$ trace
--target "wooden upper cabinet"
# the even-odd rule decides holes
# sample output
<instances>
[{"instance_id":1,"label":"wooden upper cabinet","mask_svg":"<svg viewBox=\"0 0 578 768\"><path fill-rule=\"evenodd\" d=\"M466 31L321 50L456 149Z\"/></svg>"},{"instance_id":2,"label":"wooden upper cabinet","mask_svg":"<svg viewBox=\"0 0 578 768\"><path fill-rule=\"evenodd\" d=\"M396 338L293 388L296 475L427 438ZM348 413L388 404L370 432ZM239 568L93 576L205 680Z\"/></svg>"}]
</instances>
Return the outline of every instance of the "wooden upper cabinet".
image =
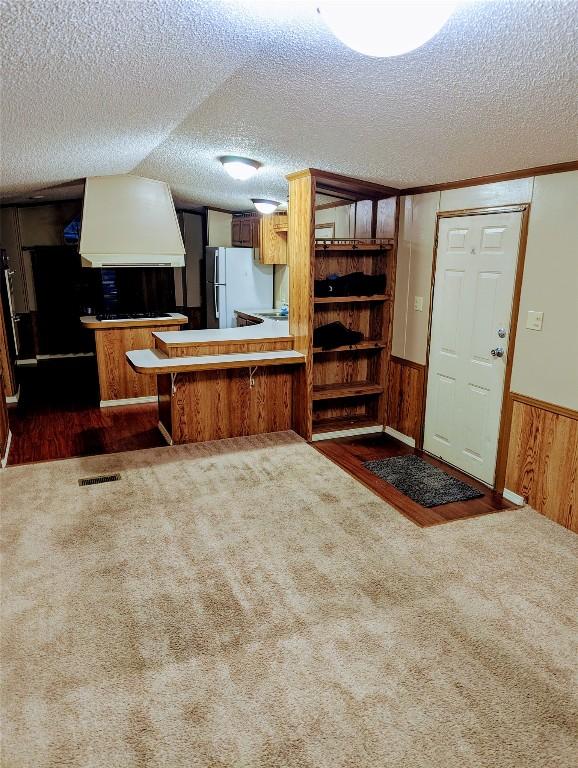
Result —
<instances>
[{"instance_id":1,"label":"wooden upper cabinet","mask_svg":"<svg viewBox=\"0 0 578 768\"><path fill-rule=\"evenodd\" d=\"M240 247L259 248L259 216L234 216L232 220L232 247Z\"/></svg>"},{"instance_id":2,"label":"wooden upper cabinet","mask_svg":"<svg viewBox=\"0 0 578 768\"><path fill-rule=\"evenodd\" d=\"M259 262L263 264L287 264L287 222L288 218L286 213L277 213L261 217L260 224L260 231Z\"/></svg>"},{"instance_id":3,"label":"wooden upper cabinet","mask_svg":"<svg viewBox=\"0 0 578 768\"><path fill-rule=\"evenodd\" d=\"M232 247L247 247L257 249L256 260L263 264L287 264L287 213L277 213L265 216L237 216L232 218Z\"/></svg>"}]
</instances>

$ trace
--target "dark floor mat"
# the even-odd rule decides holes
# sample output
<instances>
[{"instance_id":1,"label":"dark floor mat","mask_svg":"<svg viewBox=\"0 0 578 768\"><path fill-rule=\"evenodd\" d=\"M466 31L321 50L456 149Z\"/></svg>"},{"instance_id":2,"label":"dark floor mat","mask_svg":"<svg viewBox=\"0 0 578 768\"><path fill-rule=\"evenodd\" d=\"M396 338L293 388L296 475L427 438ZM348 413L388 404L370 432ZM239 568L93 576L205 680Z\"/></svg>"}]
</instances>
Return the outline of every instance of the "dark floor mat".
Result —
<instances>
[{"instance_id":1,"label":"dark floor mat","mask_svg":"<svg viewBox=\"0 0 578 768\"><path fill-rule=\"evenodd\" d=\"M389 483L416 502L425 507L430 507L482 497L483 493L422 459L414 455L404 455L386 459L369 461L364 463L364 467L381 479Z\"/></svg>"}]
</instances>

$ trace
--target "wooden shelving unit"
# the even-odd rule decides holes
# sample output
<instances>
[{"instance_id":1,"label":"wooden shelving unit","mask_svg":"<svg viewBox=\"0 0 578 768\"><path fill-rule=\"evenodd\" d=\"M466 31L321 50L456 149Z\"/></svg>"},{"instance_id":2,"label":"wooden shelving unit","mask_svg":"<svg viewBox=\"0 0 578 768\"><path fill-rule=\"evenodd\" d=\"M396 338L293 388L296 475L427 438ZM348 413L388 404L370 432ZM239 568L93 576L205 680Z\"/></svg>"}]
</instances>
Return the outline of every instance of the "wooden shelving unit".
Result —
<instances>
[{"instance_id":1,"label":"wooden shelving unit","mask_svg":"<svg viewBox=\"0 0 578 768\"><path fill-rule=\"evenodd\" d=\"M394 240L381 238L334 238L328 239L320 238L316 238L315 245L316 255L330 254L336 251L367 251L378 252L394 248Z\"/></svg>"},{"instance_id":2,"label":"wooden shelving unit","mask_svg":"<svg viewBox=\"0 0 578 768\"><path fill-rule=\"evenodd\" d=\"M340 303L347 304L359 302L382 302L390 300L389 296L378 294L370 296L357 296L335 297L314 297L314 304L333 304Z\"/></svg>"},{"instance_id":3,"label":"wooden shelving unit","mask_svg":"<svg viewBox=\"0 0 578 768\"><path fill-rule=\"evenodd\" d=\"M379 384L366 381L354 381L350 382L323 384L313 385L313 401L366 396L379 394L383 392L383 387Z\"/></svg>"},{"instance_id":4,"label":"wooden shelving unit","mask_svg":"<svg viewBox=\"0 0 578 768\"><path fill-rule=\"evenodd\" d=\"M366 340L357 344L341 346L329 349L324 349L321 347L313 347L313 354L333 354L343 352L351 352L375 349L384 348L387 346L387 342Z\"/></svg>"},{"instance_id":5,"label":"wooden shelving unit","mask_svg":"<svg viewBox=\"0 0 578 768\"><path fill-rule=\"evenodd\" d=\"M322 433L384 426L385 418L387 371L390 357L399 201L389 188L311 170L289 175L288 257L290 281L290 330L295 338L295 348L306 355L306 364L299 373L300 379L294 389L293 409L296 429L308 440ZM356 215L358 210L365 212L365 236L316 238L316 194L330 195L335 192L337 183L340 198L352 196ZM365 296L314 297L314 280L324 280L332 274L345 275L353 272L386 276L386 289L383 294ZM336 321L364 335L360 343L327 350L313 347L313 332L316 327ZM360 224L354 219L352 232L357 235Z\"/></svg>"},{"instance_id":6,"label":"wooden shelving unit","mask_svg":"<svg viewBox=\"0 0 578 768\"><path fill-rule=\"evenodd\" d=\"M372 418L362 415L355 415L348 417L331 417L324 419L317 420L315 423L315 434L319 434L363 428L380 426L379 422Z\"/></svg>"}]
</instances>

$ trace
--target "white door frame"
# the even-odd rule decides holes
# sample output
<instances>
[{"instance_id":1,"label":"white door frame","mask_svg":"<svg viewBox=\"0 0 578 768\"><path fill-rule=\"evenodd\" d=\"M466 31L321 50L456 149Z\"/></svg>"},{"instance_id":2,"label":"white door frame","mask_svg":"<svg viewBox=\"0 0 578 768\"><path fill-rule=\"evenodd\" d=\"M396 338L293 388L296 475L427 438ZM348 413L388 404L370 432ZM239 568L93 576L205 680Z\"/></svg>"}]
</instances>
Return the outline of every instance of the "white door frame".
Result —
<instances>
[{"instance_id":1,"label":"white door frame","mask_svg":"<svg viewBox=\"0 0 578 768\"><path fill-rule=\"evenodd\" d=\"M429 376L430 349L437 261L439 226L440 219L444 218L522 212L522 217L515 273L510 324L511 331L508 347L508 355L503 385L498 445L493 488L500 493L504 491L506 466L510 435L513 404L510 391L510 386L518 323L520 302L530 210L530 203L446 211L437 211L436 216L436 224L433 251L426 358L423 389L423 400L420 442L422 450L425 428L427 392Z\"/></svg>"}]
</instances>

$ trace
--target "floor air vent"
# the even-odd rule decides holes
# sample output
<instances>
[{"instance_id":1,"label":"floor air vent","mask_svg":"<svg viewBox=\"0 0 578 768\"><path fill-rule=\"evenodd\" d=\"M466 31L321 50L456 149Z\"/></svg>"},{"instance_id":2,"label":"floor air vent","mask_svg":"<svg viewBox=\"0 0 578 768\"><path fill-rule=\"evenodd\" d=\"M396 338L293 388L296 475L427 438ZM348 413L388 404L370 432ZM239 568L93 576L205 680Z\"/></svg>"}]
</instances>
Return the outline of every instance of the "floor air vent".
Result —
<instances>
[{"instance_id":1,"label":"floor air vent","mask_svg":"<svg viewBox=\"0 0 578 768\"><path fill-rule=\"evenodd\" d=\"M88 486L105 483L116 481L121 479L121 475L118 473L98 476L92 477L79 479L78 482L79 486Z\"/></svg>"}]
</instances>

